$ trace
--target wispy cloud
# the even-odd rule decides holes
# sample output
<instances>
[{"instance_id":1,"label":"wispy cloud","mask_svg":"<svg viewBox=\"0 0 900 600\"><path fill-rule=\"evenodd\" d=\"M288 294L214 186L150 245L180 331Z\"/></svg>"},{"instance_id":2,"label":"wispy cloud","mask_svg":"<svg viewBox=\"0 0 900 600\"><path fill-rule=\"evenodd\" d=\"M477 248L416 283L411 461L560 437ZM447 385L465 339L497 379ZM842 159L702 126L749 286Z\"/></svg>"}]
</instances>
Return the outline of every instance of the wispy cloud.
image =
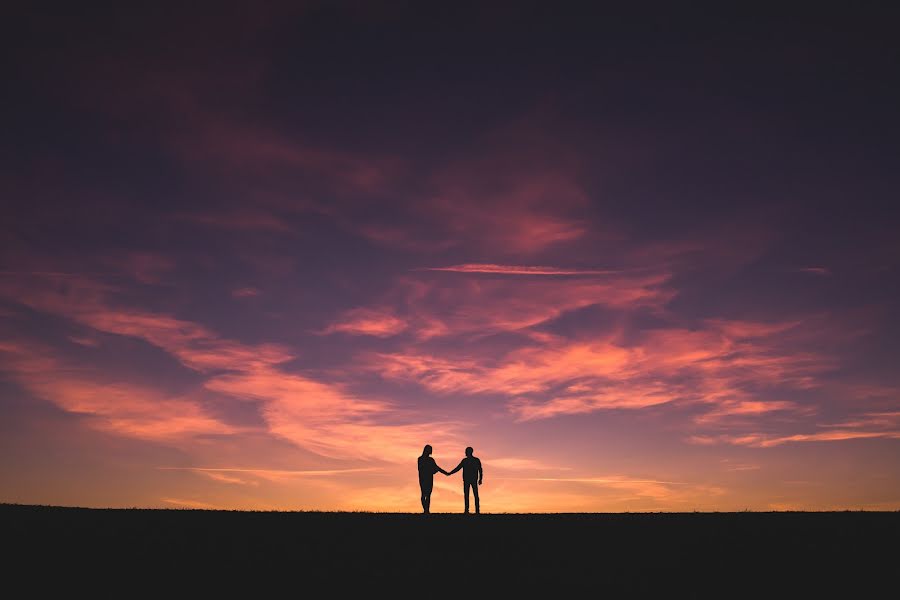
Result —
<instances>
[{"instance_id":1,"label":"wispy cloud","mask_svg":"<svg viewBox=\"0 0 900 600\"><path fill-rule=\"evenodd\" d=\"M847 430L834 430L807 434L777 435L758 433L731 435L727 434L713 436L705 435L697 435L689 437L688 441L695 444L708 445L720 443L765 448L796 442L822 442L877 438L900 439L900 430L894 431L869 431Z\"/></svg>"},{"instance_id":2,"label":"wispy cloud","mask_svg":"<svg viewBox=\"0 0 900 600\"><path fill-rule=\"evenodd\" d=\"M373 308L361 307L340 316L326 331L343 331L359 333L376 332L386 337L395 332L404 331L421 340L458 335L483 335L502 332L520 332L557 318L569 312L593 306L618 310L662 307L675 293L665 287L671 275L664 272L630 272L598 278L515 277L487 278L400 278L386 295Z\"/></svg>"},{"instance_id":3,"label":"wispy cloud","mask_svg":"<svg viewBox=\"0 0 900 600\"><path fill-rule=\"evenodd\" d=\"M82 336L69 336L68 338L71 342L80 346L92 348L96 348L101 345L100 341L96 337Z\"/></svg>"},{"instance_id":4,"label":"wispy cloud","mask_svg":"<svg viewBox=\"0 0 900 600\"><path fill-rule=\"evenodd\" d=\"M539 460L529 458L511 457L491 457L490 462L491 468L498 468L512 471L545 470L568 470L568 467L561 467L549 464Z\"/></svg>"},{"instance_id":5,"label":"wispy cloud","mask_svg":"<svg viewBox=\"0 0 900 600\"><path fill-rule=\"evenodd\" d=\"M138 252L131 252L121 256L109 258L104 261L125 273L140 283L147 284L155 284L160 283L166 274L175 269L176 263L171 257L155 252L140 251Z\"/></svg>"},{"instance_id":6,"label":"wispy cloud","mask_svg":"<svg viewBox=\"0 0 900 600\"><path fill-rule=\"evenodd\" d=\"M152 440L169 441L197 435L234 433L236 428L217 419L205 411L198 399L187 396L171 396L149 387L119 381L105 377L103 373L84 368L77 368L56 357L49 349L27 343L6 342L0 345L0 350L7 375L36 397L49 401L67 411L84 416L91 426L125 436Z\"/></svg>"},{"instance_id":7,"label":"wispy cloud","mask_svg":"<svg viewBox=\"0 0 900 600\"><path fill-rule=\"evenodd\" d=\"M221 337L205 326L168 315L111 306L107 296L112 289L87 279L73 279L62 289L50 280L15 289L15 299L35 309L56 314L103 332L140 339L163 350L202 376L204 390L239 400L259 402L259 411L271 433L318 454L331 457L404 461L421 450L421 439L455 441L456 422L417 422L414 416L397 410L390 402L357 396L339 384L321 382L308 375L285 371L281 365L296 358L286 347L274 344L245 344ZM152 393L150 399L138 389L118 383L100 383L86 377L63 382L47 364L18 370L22 383L68 410L93 413L105 417L118 433L145 437L173 435L180 432L205 431L229 434L233 429L207 417L192 403L166 404L166 400ZM135 420L132 410L123 419L120 410L135 405L149 421ZM165 418L155 415L161 405L166 406Z\"/></svg>"},{"instance_id":8,"label":"wispy cloud","mask_svg":"<svg viewBox=\"0 0 900 600\"><path fill-rule=\"evenodd\" d=\"M830 424L819 424L820 431L791 434L777 434L756 432L735 434L729 433L714 435L695 435L688 438L689 442L703 445L726 444L766 448L790 443L811 442L829 442L862 439L900 439L900 412L867 413L853 420Z\"/></svg>"},{"instance_id":9,"label":"wispy cloud","mask_svg":"<svg viewBox=\"0 0 900 600\"><path fill-rule=\"evenodd\" d=\"M439 271L465 273L478 273L512 275L557 276L588 275L607 275L622 274L620 270L579 269L541 266L513 265L506 265L475 263L469 263L442 267L423 267L415 270L432 271Z\"/></svg>"},{"instance_id":10,"label":"wispy cloud","mask_svg":"<svg viewBox=\"0 0 900 600\"><path fill-rule=\"evenodd\" d=\"M211 503L195 500L174 498L168 497L164 497L159 499L164 503L173 505L180 508L214 510L222 510L223 507Z\"/></svg>"},{"instance_id":11,"label":"wispy cloud","mask_svg":"<svg viewBox=\"0 0 900 600\"><path fill-rule=\"evenodd\" d=\"M201 474L211 480L232 485L243 485L258 486L259 482L255 480L242 479L242 478L233 476L226 473L209 471L200 471Z\"/></svg>"},{"instance_id":12,"label":"wispy cloud","mask_svg":"<svg viewBox=\"0 0 900 600\"><path fill-rule=\"evenodd\" d=\"M338 469L300 470L252 468L169 467L157 467L158 470L169 471L190 471L220 482L229 484L259 486L259 480L282 482L297 478L337 477L362 473L382 471L380 467L373 467Z\"/></svg>"},{"instance_id":13,"label":"wispy cloud","mask_svg":"<svg viewBox=\"0 0 900 600\"><path fill-rule=\"evenodd\" d=\"M326 334L333 333L343 333L357 335L367 335L377 337L391 337L404 331L408 326L407 322L394 315L390 309L379 309L357 308L345 312L333 323L324 329L322 333Z\"/></svg>"},{"instance_id":14,"label":"wispy cloud","mask_svg":"<svg viewBox=\"0 0 900 600\"><path fill-rule=\"evenodd\" d=\"M723 327L698 331L674 328L650 330L630 340L613 331L590 342L551 337L498 356L482 357L475 355L450 356L411 351L370 356L370 368L386 378L415 381L437 393L498 394L508 398L507 408L523 421L615 408L638 409L677 401L702 403L710 408L697 420L707 423L735 416L747 417L778 411L802 412L806 409L788 401L756 399L749 389L755 387L807 389L816 385L816 376L832 368L834 363L825 356L780 346L776 337L746 339L743 335L730 337ZM746 323L737 329L747 330Z\"/></svg>"},{"instance_id":15,"label":"wispy cloud","mask_svg":"<svg viewBox=\"0 0 900 600\"><path fill-rule=\"evenodd\" d=\"M810 415L816 412L815 407L801 405L795 402L772 400L737 399L733 400L724 400L718 403L711 409L695 417L695 423L702 425L708 425L714 423L722 423L727 420L753 418L765 416L775 413L792 413L796 415Z\"/></svg>"},{"instance_id":16,"label":"wispy cloud","mask_svg":"<svg viewBox=\"0 0 900 600\"><path fill-rule=\"evenodd\" d=\"M261 292L259 289L251 287L242 287L240 288L236 288L231 291L231 296L238 299L243 298L255 297L261 294Z\"/></svg>"},{"instance_id":17,"label":"wispy cloud","mask_svg":"<svg viewBox=\"0 0 900 600\"><path fill-rule=\"evenodd\" d=\"M595 477L540 477L506 478L501 479L521 481L538 482L553 484L586 484L612 488L626 491L637 496L663 500L670 498L675 494L673 487L687 485L681 482L651 479L636 478L623 475L610 475Z\"/></svg>"}]
</instances>

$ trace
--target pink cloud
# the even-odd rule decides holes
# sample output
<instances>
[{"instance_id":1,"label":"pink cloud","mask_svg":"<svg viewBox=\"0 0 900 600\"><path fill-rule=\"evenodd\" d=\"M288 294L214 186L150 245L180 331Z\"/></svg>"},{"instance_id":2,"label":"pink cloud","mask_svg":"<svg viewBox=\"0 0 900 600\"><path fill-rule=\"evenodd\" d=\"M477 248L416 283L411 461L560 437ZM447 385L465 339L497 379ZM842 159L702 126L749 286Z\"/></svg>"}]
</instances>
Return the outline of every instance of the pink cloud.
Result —
<instances>
[{"instance_id":1,"label":"pink cloud","mask_svg":"<svg viewBox=\"0 0 900 600\"><path fill-rule=\"evenodd\" d=\"M702 425L749 417L758 417L774 413L792 413L796 415L809 415L815 413L815 408L788 401L739 399L740 400L723 400L710 410L696 417L695 422Z\"/></svg>"},{"instance_id":2,"label":"pink cloud","mask_svg":"<svg viewBox=\"0 0 900 600\"><path fill-rule=\"evenodd\" d=\"M496 131L486 133L476 150L445 161L438 168L421 172L406 168L401 179L390 179L394 188L415 189L416 193L393 202L395 214L389 223L368 219L368 213L356 214L352 205L345 203L334 211L349 228L377 243L408 249L432 251L454 247L476 248L498 256L532 255L589 237L602 237L608 234L607 227L588 222L589 199L579 180L579 155L558 141L547 139L526 122L517 122Z\"/></svg>"},{"instance_id":3,"label":"pink cloud","mask_svg":"<svg viewBox=\"0 0 900 600\"><path fill-rule=\"evenodd\" d=\"M101 345L100 341L93 337L83 336L69 336L68 339L73 343L81 346L93 348L99 347Z\"/></svg>"},{"instance_id":4,"label":"pink cloud","mask_svg":"<svg viewBox=\"0 0 900 600\"><path fill-rule=\"evenodd\" d=\"M183 499L167 497L164 497L159 499L164 503L173 505L180 508L204 510L223 510L222 506L202 501L187 499Z\"/></svg>"},{"instance_id":5,"label":"pink cloud","mask_svg":"<svg viewBox=\"0 0 900 600\"><path fill-rule=\"evenodd\" d=\"M434 443L458 444L455 432L458 428L458 424L447 422L402 422L403 414L387 402L360 398L343 390L338 386L321 383L302 376L283 373L274 369L261 369L255 371L211 377L205 384L207 389L239 398L262 401L262 413L272 433L321 455L334 458L380 460L402 462L421 451L422 439L438 440Z\"/></svg>"},{"instance_id":6,"label":"pink cloud","mask_svg":"<svg viewBox=\"0 0 900 600\"><path fill-rule=\"evenodd\" d=\"M0 293L34 309L59 315L102 332L139 338L172 354L187 367L200 371L236 368L245 369L282 363L292 359L292 355L283 347L273 344L246 345L222 339L204 326L163 314L111 306L107 298L116 288L83 277L71 276L63 278L55 276L42 276L25 280L7 280L0 287Z\"/></svg>"},{"instance_id":7,"label":"pink cloud","mask_svg":"<svg viewBox=\"0 0 900 600\"><path fill-rule=\"evenodd\" d=\"M314 146L296 138L289 137L272 128L256 123L244 123L210 114L196 115L194 130L170 132L168 140L174 151L186 161L212 169L229 179L265 176L282 180L291 180L299 174L305 174L320 178L337 192L372 193L383 189L404 167L397 158L362 156L349 152ZM300 199L299 205L305 208L317 207L317 210L329 210L326 205L307 200ZM296 208L298 199L294 198L288 203L282 204L282 208Z\"/></svg>"},{"instance_id":8,"label":"pink cloud","mask_svg":"<svg viewBox=\"0 0 900 600\"><path fill-rule=\"evenodd\" d=\"M720 331L729 338L762 338L782 333L801 325L802 321L798 320L779 322L763 322L736 320L715 319L708 319L705 323Z\"/></svg>"},{"instance_id":9,"label":"pink cloud","mask_svg":"<svg viewBox=\"0 0 900 600\"><path fill-rule=\"evenodd\" d=\"M525 421L589 413L599 410L620 409L640 409L665 404L681 397L663 384L629 384L620 386L590 394L576 394L554 397L549 400L531 400L524 398L513 399L508 404L508 408L516 415L518 420Z\"/></svg>"},{"instance_id":10,"label":"pink cloud","mask_svg":"<svg viewBox=\"0 0 900 600\"><path fill-rule=\"evenodd\" d=\"M202 474L212 480L223 483L241 485L258 485L258 482L254 481L250 481L229 475L225 473L203 471Z\"/></svg>"},{"instance_id":11,"label":"pink cloud","mask_svg":"<svg viewBox=\"0 0 900 600\"><path fill-rule=\"evenodd\" d=\"M461 164L451 171L438 175L435 180L435 193L422 207L434 222L440 223L451 238L472 240L483 247L505 254L533 254L554 245L575 240L582 237L588 230L586 221L572 214L587 205L587 196L571 177L561 172L520 170L510 171L491 171L492 164L489 158L484 164Z\"/></svg>"},{"instance_id":12,"label":"pink cloud","mask_svg":"<svg viewBox=\"0 0 900 600\"><path fill-rule=\"evenodd\" d=\"M7 343L0 345L0 351L5 357L6 370L11 378L33 395L53 403L64 410L86 416L91 426L125 436L154 440L173 440L199 434L224 434L236 432L235 428L216 419L204 411L200 403L192 398L168 396L150 388L105 378L103 374L90 370L76 368L61 361L46 349L32 344Z\"/></svg>"},{"instance_id":13,"label":"pink cloud","mask_svg":"<svg viewBox=\"0 0 900 600\"><path fill-rule=\"evenodd\" d=\"M596 276L586 279L566 279L551 277L502 278L455 277L401 278L379 304L397 307L393 310L381 308L372 313L372 319L377 321L375 314L405 321L405 328L418 338L425 339L451 335L522 331L553 319L571 311L593 306L617 309L633 309L641 307L661 307L673 297L674 293L664 287L669 278L669 274L643 272ZM402 325L391 320L390 330L400 331ZM358 309L362 315L369 314L363 309Z\"/></svg>"},{"instance_id":14,"label":"pink cloud","mask_svg":"<svg viewBox=\"0 0 900 600\"><path fill-rule=\"evenodd\" d=\"M640 478L624 475L607 475L603 476L595 476L575 477L571 476L555 477L503 478L507 480L538 482L557 484L577 484L609 488L624 491L638 498L647 498L655 500L667 500L676 499L685 494L684 486L691 488L690 492L696 492L696 487L682 482ZM722 488L706 488L707 493L723 494Z\"/></svg>"},{"instance_id":15,"label":"pink cloud","mask_svg":"<svg viewBox=\"0 0 900 600\"><path fill-rule=\"evenodd\" d=\"M607 275L620 274L622 271L610 270L574 269L540 266L524 266L471 263L442 267L426 267L418 270L469 273L502 274L511 275L562 276L569 275Z\"/></svg>"},{"instance_id":16,"label":"pink cloud","mask_svg":"<svg viewBox=\"0 0 900 600\"><path fill-rule=\"evenodd\" d=\"M196 467L157 467L158 470L190 471L219 482L230 484L259 486L261 480L276 482L283 482L299 478L327 478L381 471L379 467L371 467L336 469L309 469L303 470L258 468Z\"/></svg>"},{"instance_id":17,"label":"pink cloud","mask_svg":"<svg viewBox=\"0 0 900 600\"><path fill-rule=\"evenodd\" d=\"M826 442L876 438L891 439L900 439L900 411L866 413L854 420L831 424L819 424L819 427L826 430L808 433L784 434L773 434L756 432L737 434L695 435L688 438L689 442L702 445L727 444L766 448L790 443L809 442Z\"/></svg>"},{"instance_id":18,"label":"pink cloud","mask_svg":"<svg viewBox=\"0 0 900 600\"><path fill-rule=\"evenodd\" d=\"M840 430L836 431L817 432L809 434L773 435L758 433L735 435L724 434L715 436L701 435L689 436L688 441L695 444L708 445L722 443L764 448L772 447L794 442L810 442L841 441L857 439L870 439L875 438L900 439L900 431L867 431Z\"/></svg>"},{"instance_id":19,"label":"pink cloud","mask_svg":"<svg viewBox=\"0 0 900 600\"><path fill-rule=\"evenodd\" d=\"M151 284L159 283L164 275L175 268L175 263L171 258L157 253L149 252L134 252L127 254L124 258L112 262L116 263L125 271L140 283Z\"/></svg>"},{"instance_id":20,"label":"pink cloud","mask_svg":"<svg viewBox=\"0 0 900 600\"><path fill-rule=\"evenodd\" d=\"M13 290L0 288L0 293L15 291L16 299L36 309L67 317L99 331L141 339L169 353L187 367L205 376L203 388L220 395L246 401L257 401L270 433L322 455L337 458L370 459L403 461L421 451L421 439L456 441L454 434L458 424L447 422L416 421L414 415L404 414L387 402L362 398L348 392L339 385L320 382L309 376L282 371L281 366L295 357L284 347L274 344L246 344L222 338L204 326L167 315L109 306L106 296L111 289L86 279L71 278L64 290L43 279ZM36 392L62 404L67 410L80 411L94 395L109 399L116 406L125 406L129 398L144 398L135 389L113 385L99 385L91 381L79 381L79 386L68 381L66 396L42 388ZM178 405L172 407L169 417L156 433L155 423L116 422L116 432L146 437L208 426L197 414ZM168 404L155 397L146 400L168 409ZM87 407L91 412L105 414L101 407ZM52 374L52 365L42 370ZM25 385L36 386L35 381L26 381ZM434 429L444 432L435 436Z\"/></svg>"},{"instance_id":21,"label":"pink cloud","mask_svg":"<svg viewBox=\"0 0 900 600\"><path fill-rule=\"evenodd\" d=\"M244 298L253 297L257 296L261 294L260 290L252 287L243 287L231 290L231 296L235 298Z\"/></svg>"},{"instance_id":22,"label":"pink cloud","mask_svg":"<svg viewBox=\"0 0 900 600\"><path fill-rule=\"evenodd\" d=\"M393 315L389 309L376 309L358 308L344 312L338 320L327 327L322 333L344 333L358 335L368 335L378 337L391 337L404 331L407 327L407 323Z\"/></svg>"},{"instance_id":23,"label":"pink cloud","mask_svg":"<svg viewBox=\"0 0 900 600\"><path fill-rule=\"evenodd\" d=\"M817 376L833 368L833 362L826 357L779 346L776 333L765 339L730 338L721 326L716 330L655 329L627 342L616 331L588 342L549 336L496 357L443 356L414 351L371 355L369 367L386 378L415 381L436 393L495 394L508 398L507 408L522 421L614 408L637 409L678 401L709 405L704 414L696 418L698 423L708 424L728 418L757 416L780 411L806 415L810 409L782 400L761 400L746 390L751 387L808 389L817 386ZM736 328L743 333L746 323ZM776 332L787 328L772 328Z\"/></svg>"}]
</instances>

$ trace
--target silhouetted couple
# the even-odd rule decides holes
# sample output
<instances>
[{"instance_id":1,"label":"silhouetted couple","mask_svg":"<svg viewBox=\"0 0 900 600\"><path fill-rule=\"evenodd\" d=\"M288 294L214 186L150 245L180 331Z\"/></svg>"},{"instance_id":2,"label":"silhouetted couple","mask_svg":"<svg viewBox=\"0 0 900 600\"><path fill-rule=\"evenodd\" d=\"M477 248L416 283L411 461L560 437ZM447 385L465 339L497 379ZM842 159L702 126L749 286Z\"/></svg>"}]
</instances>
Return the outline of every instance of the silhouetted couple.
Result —
<instances>
[{"instance_id":1,"label":"silhouetted couple","mask_svg":"<svg viewBox=\"0 0 900 600\"><path fill-rule=\"evenodd\" d=\"M465 507L465 513L469 513L469 489L473 492L475 504L475 513L480 513L478 486L482 484L483 478L483 471L480 459L473 455L473 447L466 447L465 452L466 456L452 471L448 472L438 466L432 456L432 445L425 445L422 455L418 459L419 480L421 491L421 501L424 513L430 513L431 494L433 489L433 475L438 472L448 476L453 474L462 469L463 473L463 480Z\"/></svg>"}]
</instances>

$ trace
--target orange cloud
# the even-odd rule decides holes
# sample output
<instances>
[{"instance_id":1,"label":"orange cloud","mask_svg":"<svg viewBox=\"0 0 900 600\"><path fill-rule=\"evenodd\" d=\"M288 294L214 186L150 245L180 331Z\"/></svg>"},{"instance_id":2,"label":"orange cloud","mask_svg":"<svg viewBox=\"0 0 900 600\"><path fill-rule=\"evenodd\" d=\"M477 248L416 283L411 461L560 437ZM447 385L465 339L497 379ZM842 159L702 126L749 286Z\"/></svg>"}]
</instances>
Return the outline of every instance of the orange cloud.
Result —
<instances>
[{"instance_id":1,"label":"orange cloud","mask_svg":"<svg viewBox=\"0 0 900 600\"><path fill-rule=\"evenodd\" d=\"M233 434L237 429L216 419L204 411L200 404L189 397L170 397L153 389L117 381L104 380L103 374L89 370L75 368L54 357L49 351L33 345L7 343L0 345L0 351L5 357L5 369L12 379L34 396L47 400L67 411L87 417L89 424L96 428L131 437L154 440L173 440L200 434Z\"/></svg>"},{"instance_id":2,"label":"orange cloud","mask_svg":"<svg viewBox=\"0 0 900 600\"><path fill-rule=\"evenodd\" d=\"M328 329L343 327L350 331L369 330L383 332L407 330L420 340L452 335L522 331L556 318L568 312L592 306L623 310L644 307L660 307L673 297L674 293L664 287L670 276L665 273L627 273L588 279L531 278L507 279L463 278L400 279L392 291L381 302L381 306L396 306L398 310L380 309L357 309L341 318Z\"/></svg>"},{"instance_id":3,"label":"orange cloud","mask_svg":"<svg viewBox=\"0 0 900 600\"><path fill-rule=\"evenodd\" d=\"M527 481L551 483L572 483L596 485L625 490L637 496L643 496L659 500L667 499L673 495L672 486L684 485L677 482L634 478L621 475L598 477L544 477L514 478L519 481Z\"/></svg>"},{"instance_id":4,"label":"orange cloud","mask_svg":"<svg viewBox=\"0 0 900 600\"><path fill-rule=\"evenodd\" d=\"M568 470L568 467L562 467L550 465L538 460L529 458L513 457L491 457L490 464L492 469L497 468L507 470L521 471L536 470Z\"/></svg>"},{"instance_id":5,"label":"orange cloud","mask_svg":"<svg viewBox=\"0 0 900 600\"><path fill-rule=\"evenodd\" d=\"M259 486L259 480L265 480L275 482L282 482L296 478L341 476L361 473L381 471L381 469L374 467L339 469L302 470L247 468L226 468L188 467L157 467L158 470L169 471L190 471L216 481L231 484Z\"/></svg>"},{"instance_id":6,"label":"orange cloud","mask_svg":"<svg viewBox=\"0 0 900 600\"><path fill-rule=\"evenodd\" d=\"M17 299L36 309L64 316L101 331L141 339L166 351L186 366L205 376L203 388L228 397L260 402L260 411L270 432L299 446L329 457L392 461L404 461L420 452L423 439L452 441L456 446L455 423L417 422L386 402L359 398L338 385L322 383L307 376L282 371L279 366L295 357L286 348L273 344L250 345L221 338L204 326L163 314L108 307L105 295L110 289L85 279L73 278L63 290L42 280L32 289L18 295ZM157 421L118 420L114 423L116 432L142 437L159 436L213 427L198 415L179 405L170 407L168 418ZM135 390L83 380L76 387L70 380L65 397L39 390L76 411L76 400L83 402L101 392L100 397L113 400L113 406L121 406L130 399L143 397ZM221 427L215 432L226 433L232 429ZM27 384L35 387L37 380L33 378ZM93 411L105 414L99 407L91 407ZM443 432L435 436L435 428Z\"/></svg>"},{"instance_id":7,"label":"orange cloud","mask_svg":"<svg viewBox=\"0 0 900 600\"><path fill-rule=\"evenodd\" d=\"M209 471L198 471L203 475L215 481L229 484L257 486L260 484L256 481L250 481L229 475L224 473Z\"/></svg>"},{"instance_id":8,"label":"orange cloud","mask_svg":"<svg viewBox=\"0 0 900 600\"><path fill-rule=\"evenodd\" d=\"M234 397L262 401L261 411L270 432L321 455L334 458L394 461L404 461L420 452L424 439L439 439L459 445L452 433L458 427L452 423L385 423L385 419L396 419L400 416L395 408L385 402L358 398L334 385L327 385L301 376L284 373L274 369L259 369L251 371L211 377L204 385L207 389ZM444 432L436 436L435 430Z\"/></svg>"},{"instance_id":9,"label":"orange cloud","mask_svg":"<svg viewBox=\"0 0 900 600\"><path fill-rule=\"evenodd\" d=\"M223 507L210 503L196 500L172 498L168 497L164 497L159 499L164 503L173 505L180 508L207 510L223 510Z\"/></svg>"},{"instance_id":10,"label":"orange cloud","mask_svg":"<svg viewBox=\"0 0 900 600\"><path fill-rule=\"evenodd\" d=\"M809 409L784 400L760 400L747 391L749 386L808 388L816 386L818 375L833 367L833 362L823 356L782 348L772 339L746 339L742 336L730 337L722 327L717 330L695 331L675 328L650 330L627 342L617 331L589 342L550 336L534 340L533 344L496 357L480 358L476 356L446 357L413 350L399 353L371 355L369 368L389 379L412 380L438 393L497 394L510 398L506 406L522 421L613 408L644 408L678 400L709 404L707 413L696 418L706 424L729 417L740 416L749 417L777 411L808 413ZM748 329L743 323L737 330Z\"/></svg>"}]
</instances>

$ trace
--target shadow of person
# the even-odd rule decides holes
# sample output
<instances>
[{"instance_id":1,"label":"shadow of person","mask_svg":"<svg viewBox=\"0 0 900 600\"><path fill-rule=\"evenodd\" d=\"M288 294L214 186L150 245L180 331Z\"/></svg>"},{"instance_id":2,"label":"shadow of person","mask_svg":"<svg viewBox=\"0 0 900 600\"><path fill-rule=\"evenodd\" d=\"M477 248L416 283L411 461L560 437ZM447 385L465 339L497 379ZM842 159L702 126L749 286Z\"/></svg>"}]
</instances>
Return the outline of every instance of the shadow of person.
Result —
<instances>
[{"instance_id":1,"label":"shadow of person","mask_svg":"<svg viewBox=\"0 0 900 600\"><path fill-rule=\"evenodd\" d=\"M450 474L438 466L432 455L432 445L425 445L422 454L418 459L418 467L419 481L421 493L421 501L424 514L430 514L430 508L431 496L433 488L433 475L438 472L448 475Z\"/></svg>"}]
</instances>

